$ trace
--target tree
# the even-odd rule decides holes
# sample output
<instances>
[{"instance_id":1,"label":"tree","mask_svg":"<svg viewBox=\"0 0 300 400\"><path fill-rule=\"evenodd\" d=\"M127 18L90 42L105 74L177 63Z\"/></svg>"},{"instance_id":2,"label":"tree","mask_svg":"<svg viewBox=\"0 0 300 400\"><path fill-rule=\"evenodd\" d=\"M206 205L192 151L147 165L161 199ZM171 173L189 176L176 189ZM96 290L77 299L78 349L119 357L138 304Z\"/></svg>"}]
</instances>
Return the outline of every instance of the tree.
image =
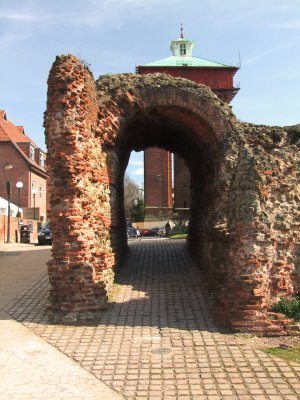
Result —
<instances>
[{"instance_id":1,"label":"tree","mask_svg":"<svg viewBox=\"0 0 300 400\"><path fill-rule=\"evenodd\" d=\"M140 189L138 185L125 173L124 180L124 200L125 214L127 218L134 218L134 220L139 220L143 219L144 210L144 206L143 201L141 198Z\"/></svg>"},{"instance_id":2,"label":"tree","mask_svg":"<svg viewBox=\"0 0 300 400\"><path fill-rule=\"evenodd\" d=\"M133 221L138 222L140 222L144 220L144 202L142 198L139 198L132 208L131 213Z\"/></svg>"}]
</instances>

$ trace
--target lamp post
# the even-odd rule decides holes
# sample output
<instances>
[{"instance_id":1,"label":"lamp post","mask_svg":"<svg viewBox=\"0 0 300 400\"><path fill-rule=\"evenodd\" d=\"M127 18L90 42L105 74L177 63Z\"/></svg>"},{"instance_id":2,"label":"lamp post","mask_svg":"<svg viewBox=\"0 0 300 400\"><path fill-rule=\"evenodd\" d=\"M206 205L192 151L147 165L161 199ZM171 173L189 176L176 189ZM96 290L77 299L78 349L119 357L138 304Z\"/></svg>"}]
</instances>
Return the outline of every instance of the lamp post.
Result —
<instances>
[{"instance_id":1,"label":"lamp post","mask_svg":"<svg viewBox=\"0 0 300 400\"><path fill-rule=\"evenodd\" d=\"M23 183L20 181L19 180L16 184L16 185L18 192L18 208L17 217L20 217L20 193L22 186L23 188Z\"/></svg>"},{"instance_id":2,"label":"lamp post","mask_svg":"<svg viewBox=\"0 0 300 400\"><path fill-rule=\"evenodd\" d=\"M157 174L155 178L156 178L157 183L159 186L159 197L158 212L157 216L162 219L164 218L163 213L163 207L162 184L163 184L162 180L162 176L161 174Z\"/></svg>"},{"instance_id":3,"label":"lamp post","mask_svg":"<svg viewBox=\"0 0 300 400\"><path fill-rule=\"evenodd\" d=\"M10 204L11 186L11 182L7 180L6 185L7 196L8 206L8 210L7 229L7 243L10 243ZM13 168L13 164L9 163L6 163L3 168L3 171L5 171L9 170Z\"/></svg>"},{"instance_id":4,"label":"lamp post","mask_svg":"<svg viewBox=\"0 0 300 400\"><path fill-rule=\"evenodd\" d=\"M6 184L7 193L8 209L7 230L7 243L10 243L10 204L11 186L11 182L9 181L7 181Z\"/></svg>"},{"instance_id":5,"label":"lamp post","mask_svg":"<svg viewBox=\"0 0 300 400\"><path fill-rule=\"evenodd\" d=\"M32 191L33 196L34 208L34 218L33 218L35 221L35 198L37 193L37 189L35 188L33 188Z\"/></svg>"}]
</instances>

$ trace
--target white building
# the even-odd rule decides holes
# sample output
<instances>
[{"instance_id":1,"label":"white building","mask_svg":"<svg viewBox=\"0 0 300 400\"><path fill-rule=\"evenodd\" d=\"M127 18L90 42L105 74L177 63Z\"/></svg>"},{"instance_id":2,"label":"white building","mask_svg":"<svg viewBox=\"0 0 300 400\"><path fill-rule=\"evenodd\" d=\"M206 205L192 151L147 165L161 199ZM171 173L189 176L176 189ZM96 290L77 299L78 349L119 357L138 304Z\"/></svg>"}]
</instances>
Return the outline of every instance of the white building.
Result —
<instances>
[{"instance_id":1,"label":"white building","mask_svg":"<svg viewBox=\"0 0 300 400\"><path fill-rule=\"evenodd\" d=\"M8 201L5 199L1 197L0 198L0 215L4 215L8 216ZM10 215L16 217L18 212L18 206L12 203L10 203ZM23 214L23 212L22 208L19 208L20 213Z\"/></svg>"}]
</instances>

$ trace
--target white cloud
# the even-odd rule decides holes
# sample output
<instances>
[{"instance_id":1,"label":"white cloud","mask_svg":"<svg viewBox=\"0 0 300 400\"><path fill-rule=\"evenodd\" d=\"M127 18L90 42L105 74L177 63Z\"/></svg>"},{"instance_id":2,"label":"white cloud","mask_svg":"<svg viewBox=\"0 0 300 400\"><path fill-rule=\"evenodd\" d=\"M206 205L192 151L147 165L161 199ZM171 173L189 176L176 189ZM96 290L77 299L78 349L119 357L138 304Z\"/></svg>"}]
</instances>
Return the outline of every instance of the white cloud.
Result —
<instances>
[{"instance_id":1,"label":"white cloud","mask_svg":"<svg viewBox=\"0 0 300 400\"><path fill-rule=\"evenodd\" d=\"M296 67L298 66L294 65L283 70L272 72L268 71L268 74L262 76L261 78L265 80L266 81L282 81L295 80L300 78L300 70Z\"/></svg>"},{"instance_id":2,"label":"white cloud","mask_svg":"<svg viewBox=\"0 0 300 400\"><path fill-rule=\"evenodd\" d=\"M127 19L131 19L132 17L143 16L155 11L161 3L161 0L106 0L102 1L96 0L82 1L80 0L75 2L76 6L73 11L69 9L60 12L60 18L64 23L84 26L84 25L92 27L99 27L113 23L114 29L122 27ZM171 3L179 0L166 0L167 3Z\"/></svg>"},{"instance_id":3,"label":"white cloud","mask_svg":"<svg viewBox=\"0 0 300 400\"><path fill-rule=\"evenodd\" d=\"M0 11L0 19L5 19L21 21L31 21L35 19L36 18L32 15L28 14L22 14L7 12Z\"/></svg>"},{"instance_id":4,"label":"white cloud","mask_svg":"<svg viewBox=\"0 0 300 400\"><path fill-rule=\"evenodd\" d=\"M143 175L144 173L144 168L140 168L136 169L132 171L131 172L132 175L137 175L135 176Z\"/></svg>"},{"instance_id":5,"label":"white cloud","mask_svg":"<svg viewBox=\"0 0 300 400\"><path fill-rule=\"evenodd\" d=\"M7 33L9 34L3 35L0 38L0 47L4 46L5 47L11 46L13 44L24 39L24 35L22 36L21 34L15 33L17 34L11 33Z\"/></svg>"},{"instance_id":6,"label":"white cloud","mask_svg":"<svg viewBox=\"0 0 300 400\"><path fill-rule=\"evenodd\" d=\"M128 8L129 7L139 7L146 11L150 9L161 2L161 0L105 0L103 6L107 8L115 7L119 8L120 7ZM91 1L95 3L95 1L93 0Z\"/></svg>"},{"instance_id":7,"label":"white cloud","mask_svg":"<svg viewBox=\"0 0 300 400\"><path fill-rule=\"evenodd\" d=\"M294 46L298 44L298 40L295 40L293 37L292 39L286 42L279 45L274 46L262 51L255 54L251 57L245 60L242 60L242 65L245 65L250 64L270 55L279 52L284 49L287 48Z\"/></svg>"},{"instance_id":8,"label":"white cloud","mask_svg":"<svg viewBox=\"0 0 300 400\"><path fill-rule=\"evenodd\" d=\"M300 29L300 19L296 20L295 18L295 20L287 21L286 22L282 21L279 25L278 23L278 28L287 29Z\"/></svg>"},{"instance_id":9,"label":"white cloud","mask_svg":"<svg viewBox=\"0 0 300 400\"><path fill-rule=\"evenodd\" d=\"M129 163L129 165L136 166L143 166L144 164L142 160L130 160Z\"/></svg>"},{"instance_id":10,"label":"white cloud","mask_svg":"<svg viewBox=\"0 0 300 400\"><path fill-rule=\"evenodd\" d=\"M157 7L161 4L161 0L66 0L63 2L56 0L43 4L40 0L22 0L22 7L17 8L18 0L6 0L6 5L2 4L0 11L0 20L4 20L13 25L12 28L15 29L14 23L31 23L31 25L27 24L35 31L41 26L45 30L45 24L50 27L57 25L65 27L74 25L82 27L99 28L108 25L113 25L114 29L119 29L126 24L126 21L147 16L155 14ZM166 0L165 4L175 4L183 0ZM72 7L67 3L72 3Z\"/></svg>"}]
</instances>

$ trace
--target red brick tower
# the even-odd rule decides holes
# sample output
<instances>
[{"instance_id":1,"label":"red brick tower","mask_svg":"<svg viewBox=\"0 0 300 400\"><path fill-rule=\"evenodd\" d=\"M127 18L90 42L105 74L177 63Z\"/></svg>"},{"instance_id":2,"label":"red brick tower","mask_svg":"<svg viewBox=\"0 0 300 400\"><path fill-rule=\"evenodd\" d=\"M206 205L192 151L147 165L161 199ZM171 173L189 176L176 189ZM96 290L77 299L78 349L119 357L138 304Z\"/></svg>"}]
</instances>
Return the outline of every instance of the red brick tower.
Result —
<instances>
[{"instance_id":1,"label":"red brick tower","mask_svg":"<svg viewBox=\"0 0 300 400\"><path fill-rule=\"evenodd\" d=\"M167 58L143 65L137 66L136 72L140 74L165 73L175 77L182 77L209 86L216 95L224 102L230 103L240 88L234 87L233 78L239 68L236 66L230 66L192 56L192 50L194 46L194 42L184 38L181 26L181 34L179 38L171 42L171 48L172 56ZM146 150L144 154L145 163L144 168L145 202L145 218L150 220L153 216L162 217L165 211L169 216L172 208L171 197L166 193L171 193L172 189L172 183L171 179L172 173L170 163L170 154L164 150L151 148ZM176 210L183 217L188 213L190 205L190 176L189 171L184 162L176 153L174 156L174 205ZM164 186L168 184L170 187L164 188L163 192L155 177L160 175Z\"/></svg>"},{"instance_id":2,"label":"red brick tower","mask_svg":"<svg viewBox=\"0 0 300 400\"><path fill-rule=\"evenodd\" d=\"M169 219L172 214L172 170L171 153L167 151L157 148L147 148L144 153L144 192L145 214L145 220L158 219Z\"/></svg>"}]
</instances>

